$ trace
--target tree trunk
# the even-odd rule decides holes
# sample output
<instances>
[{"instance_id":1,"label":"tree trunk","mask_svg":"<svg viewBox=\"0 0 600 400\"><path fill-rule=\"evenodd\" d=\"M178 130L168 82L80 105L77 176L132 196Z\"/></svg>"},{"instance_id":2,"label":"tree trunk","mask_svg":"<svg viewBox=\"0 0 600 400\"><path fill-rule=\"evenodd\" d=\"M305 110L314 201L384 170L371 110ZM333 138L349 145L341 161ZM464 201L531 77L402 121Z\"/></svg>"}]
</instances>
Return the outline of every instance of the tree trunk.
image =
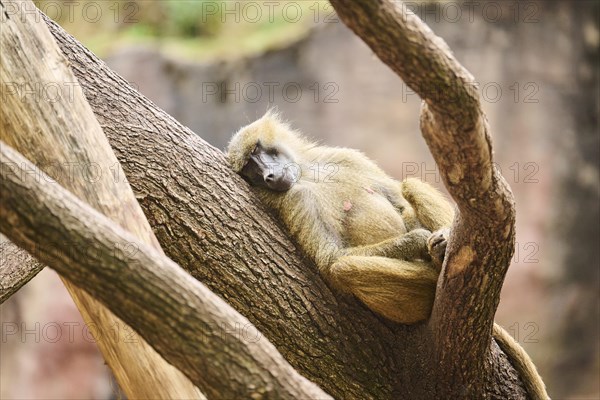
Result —
<instances>
[{"instance_id":1,"label":"tree trunk","mask_svg":"<svg viewBox=\"0 0 600 400\"><path fill-rule=\"evenodd\" d=\"M492 398L520 398L523 393L522 384L507 359L490 339L491 324L511 247L512 230L498 232L499 225L511 226L512 209L505 190L489 165L491 153L476 99L468 97L461 103L470 119L449 125L441 134L450 134L449 144L448 157L456 157L459 144L476 139L467 162L449 159L448 164L477 167L445 171L448 188L461 207L461 216L450 244L449 259L440 283L434 320L428 325L401 326L382 319L351 298L332 292L323 282L314 265L302 257L280 227L253 195L248 186L227 167L223 155L138 93L53 22L48 21L49 27L67 58L128 179L158 239L167 255L222 297L257 326L295 368L336 398L464 398L476 393ZM418 48L408 45L415 37L400 42L398 36L379 47L396 56L404 51L419 55ZM424 112L424 130L445 123L443 109L432 103L430 112ZM498 204L492 215L504 216L502 225L492 218L483 218L480 226L475 223L482 209ZM379 2L346 4L349 12L360 6L376 17ZM399 28L393 18L376 24L382 33ZM479 195L487 187L481 204L473 204L469 194ZM373 22L363 14L348 15L346 23L359 18ZM464 125L471 127L464 136L451 134ZM503 245L497 256L489 254L495 244ZM469 327L475 328L465 337L459 337ZM429 141L435 147L436 134L431 134ZM470 351L469 337L474 341L474 353ZM455 375L460 380L455 384L448 381ZM475 274L472 282L464 278L471 273ZM482 303L468 302L472 295ZM450 369L442 372L439 361ZM438 145L436 158L443 157ZM461 387L470 376L474 381ZM452 334L437 328L446 326ZM375 4L375 11L364 5ZM389 10L381 7L384 17ZM466 227L478 227L474 232Z\"/></svg>"}]
</instances>

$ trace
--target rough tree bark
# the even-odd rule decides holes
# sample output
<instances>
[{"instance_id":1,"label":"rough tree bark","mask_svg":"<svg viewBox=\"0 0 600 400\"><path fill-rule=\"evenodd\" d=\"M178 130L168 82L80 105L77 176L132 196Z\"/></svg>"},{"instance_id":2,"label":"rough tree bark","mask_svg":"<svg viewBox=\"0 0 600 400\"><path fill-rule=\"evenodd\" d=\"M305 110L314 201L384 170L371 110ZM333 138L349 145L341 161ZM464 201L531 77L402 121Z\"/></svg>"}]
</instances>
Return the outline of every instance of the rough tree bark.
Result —
<instances>
[{"instance_id":1,"label":"rough tree bark","mask_svg":"<svg viewBox=\"0 0 600 400\"><path fill-rule=\"evenodd\" d=\"M27 253L21 250L11 242L0 238L0 305L16 292L43 269L44 265L39 262L33 257Z\"/></svg>"},{"instance_id":2,"label":"rough tree bark","mask_svg":"<svg viewBox=\"0 0 600 400\"><path fill-rule=\"evenodd\" d=\"M487 364L483 391L491 398L521 398L523 387L511 365L493 341L490 348L489 329L492 320L478 321L495 309L494 301L484 306L489 310L476 312L469 319L470 323L483 323L476 331L477 347L483 346L490 357L474 359L482 354L468 354L445 378L431 358L431 350L446 363L450 360L439 354L445 340L461 342L464 338L449 336L431 326L400 326L381 319L354 300L331 292L318 275L315 267L297 252L277 223L265 211L242 180L229 170L222 154L182 126L137 92L53 22L48 21L51 30L70 63L127 176L146 215L166 253L174 260L226 300L258 327L296 369L337 398L447 398L446 393L457 393L457 387L446 388L446 378L464 367L469 360L475 365ZM456 267L446 268L442 289L452 293L462 284L468 284L465 273L478 268L476 263L460 268L468 258L468 251L457 252L456 241L449 250ZM424 60L417 44L408 44L423 37L410 35L409 42L392 41L380 47L397 56L410 48L417 60ZM471 303L468 310L453 310L446 321L442 318L438 326L456 321L455 331L462 332L463 322L460 317L479 305ZM460 143L470 145L468 137L479 137L478 124L464 137L451 135L453 149ZM384 41L390 31L399 28L393 17L387 25L378 25ZM468 214L478 218L477 209L462 202L462 219L468 223ZM472 248L478 263L490 244L474 243ZM503 272L491 269L493 285L501 285ZM372 15L391 12L379 2L371 2L375 8ZM474 173L490 176L486 167L482 171L470 169L461 170L465 178ZM473 390L464 386L457 397L466 397ZM350 10L367 6L362 2L345 6ZM430 67L426 63L424 68L415 70L415 74L426 74ZM456 271L456 281L448 283L449 271ZM467 351L472 344L447 342L453 346L464 346ZM477 140L471 151L485 150ZM459 172L457 185L468 186ZM465 108L471 110L472 100L465 99ZM446 295L441 293L436 303L442 303ZM442 384L436 386L435 377L442 377ZM461 165L462 156L450 161ZM459 294L459 304L469 298ZM456 347L449 347L448 352L460 350ZM479 377L474 383L481 390ZM490 154L482 151L482 160ZM473 234L466 232L465 241ZM491 225L489 234L496 233ZM482 276L474 270L476 279Z\"/></svg>"},{"instance_id":3,"label":"rough tree bark","mask_svg":"<svg viewBox=\"0 0 600 400\"><path fill-rule=\"evenodd\" d=\"M183 372L212 398L287 399L332 399L315 385L301 376L284 359L270 342L263 337L249 321L156 249L144 243L55 183L14 150L0 141L0 223L3 232L28 251L35 251L37 257L109 307L113 312L133 327L169 361ZM150 378L138 384L152 383Z\"/></svg>"}]
</instances>

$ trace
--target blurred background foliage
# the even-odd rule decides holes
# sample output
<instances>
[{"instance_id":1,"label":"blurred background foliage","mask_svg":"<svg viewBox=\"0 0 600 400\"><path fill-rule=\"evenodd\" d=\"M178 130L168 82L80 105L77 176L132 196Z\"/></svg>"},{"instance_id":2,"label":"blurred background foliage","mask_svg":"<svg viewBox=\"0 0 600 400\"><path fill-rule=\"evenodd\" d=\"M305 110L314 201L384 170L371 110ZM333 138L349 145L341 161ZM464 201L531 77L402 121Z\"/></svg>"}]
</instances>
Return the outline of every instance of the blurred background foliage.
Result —
<instances>
[{"instance_id":1,"label":"blurred background foliage","mask_svg":"<svg viewBox=\"0 0 600 400\"><path fill-rule=\"evenodd\" d=\"M276 7L278 2L190 0L156 1L127 1L123 0L109 1L82 0L77 2L66 0L34 0L35 4L52 19L56 21L97 55L103 56L121 47L135 44L153 46L175 57L182 57L194 60L203 60L236 56L260 52L268 49L284 47L307 32L318 14L334 11L327 1L296 1Z\"/></svg>"}]
</instances>

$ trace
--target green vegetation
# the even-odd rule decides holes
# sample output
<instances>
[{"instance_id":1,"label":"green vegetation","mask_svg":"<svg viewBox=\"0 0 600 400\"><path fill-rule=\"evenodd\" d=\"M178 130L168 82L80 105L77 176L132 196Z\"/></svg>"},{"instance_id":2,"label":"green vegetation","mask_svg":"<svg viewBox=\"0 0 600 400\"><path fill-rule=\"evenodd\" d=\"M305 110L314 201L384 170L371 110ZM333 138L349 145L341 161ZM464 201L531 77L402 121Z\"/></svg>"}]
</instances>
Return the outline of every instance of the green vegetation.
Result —
<instances>
[{"instance_id":1,"label":"green vegetation","mask_svg":"<svg viewBox=\"0 0 600 400\"><path fill-rule=\"evenodd\" d=\"M141 45L157 48L172 56L196 60L233 57L261 52L274 48L282 47L305 35L314 22L325 20L333 11L326 1L314 0L286 1L226 1L196 0L102 1L85 0L75 1L37 0L37 6L98 55L104 56L122 47L130 45Z\"/></svg>"}]
</instances>

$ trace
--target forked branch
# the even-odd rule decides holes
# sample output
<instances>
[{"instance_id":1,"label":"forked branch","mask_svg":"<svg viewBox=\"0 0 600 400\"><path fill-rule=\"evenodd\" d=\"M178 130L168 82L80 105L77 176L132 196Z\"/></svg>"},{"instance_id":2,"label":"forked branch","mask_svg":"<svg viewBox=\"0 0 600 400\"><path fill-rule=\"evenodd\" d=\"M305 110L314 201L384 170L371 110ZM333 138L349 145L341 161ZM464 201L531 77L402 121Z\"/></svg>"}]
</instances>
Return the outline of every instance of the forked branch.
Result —
<instances>
[{"instance_id":1,"label":"forked branch","mask_svg":"<svg viewBox=\"0 0 600 400\"><path fill-rule=\"evenodd\" d=\"M481 108L473 77L454 57L445 42L434 34L431 29L399 1L385 0L330 0L341 20L366 42L379 58L393 70L424 100L421 118L422 133L438 166L447 189L458 205L458 213L454 223L429 325L434 335L434 352L440 384L455 388L457 396L479 395L487 369L493 319L499 301L500 291L514 248L515 209L511 191L501 175L492 166L492 149L486 118Z\"/></svg>"}]
</instances>

